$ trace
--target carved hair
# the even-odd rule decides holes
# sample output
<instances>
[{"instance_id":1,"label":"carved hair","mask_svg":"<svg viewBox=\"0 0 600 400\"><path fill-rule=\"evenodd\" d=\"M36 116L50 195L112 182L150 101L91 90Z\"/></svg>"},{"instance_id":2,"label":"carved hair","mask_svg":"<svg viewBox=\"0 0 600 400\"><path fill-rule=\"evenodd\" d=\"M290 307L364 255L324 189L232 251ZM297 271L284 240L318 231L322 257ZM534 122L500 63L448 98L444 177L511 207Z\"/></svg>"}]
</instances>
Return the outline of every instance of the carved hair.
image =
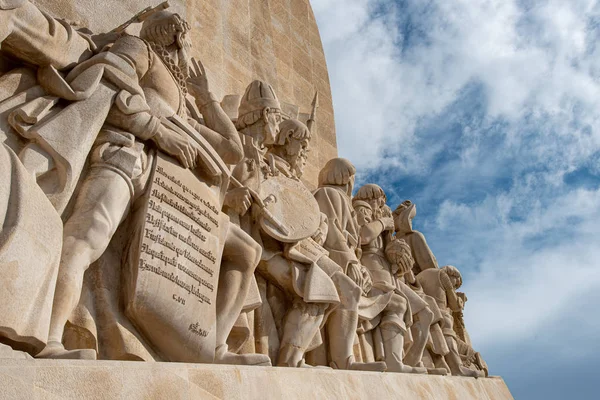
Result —
<instances>
[{"instance_id":1,"label":"carved hair","mask_svg":"<svg viewBox=\"0 0 600 400\"><path fill-rule=\"evenodd\" d=\"M382 197L387 200L385 193L379 185L375 184L366 184L359 188L354 198L361 200L367 200L378 199Z\"/></svg>"},{"instance_id":2,"label":"carved hair","mask_svg":"<svg viewBox=\"0 0 600 400\"><path fill-rule=\"evenodd\" d=\"M280 130L275 143L279 146L283 146L288 143L291 138L301 141L306 139L311 140L311 133L307 126L300 121L293 119L286 119L278 125Z\"/></svg>"},{"instance_id":3,"label":"carved hair","mask_svg":"<svg viewBox=\"0 0 600 400\"><path fill-rule=\"evenodd\" d=\"M458 281L457 286L452 289L457 289L461 287L462 285L462 278L461 274L457 268L453 266L449 265L442 267L442 272L446 273L448 277L453 278L451 277L457 278Z\"/></svg>"},{"instance_id":4,"label":"carved hair","mask_svg":"<svg viewBox=\"0 0 600 400\"><path fill-rule=\"evenodd\" d=\"M356 169L350 161L344 158L335 158L328 161L319 174L319 187L326 185L333 185L340 186L347 185L356 173Z\"/></svg>"},{"instance_id":5,"label":"carved hair","mask_svg":"<svg viewBox=\"0 0 600 400\"><path fill-rule=\"evenodd\" d=\"M371 205L367 202L358 198L354 197L352 201L352 205L354 209L356 209L360 207L366 208L372 211L372 209Z\"/></svg>"},{"instance_id":6,"label":"carved hair","mask_svg":"<svg viewBox=\"0 0 600 400\"><path fill-rule=\"evenodd\" d=\"M404 211L414 204L409 200L406 200L398 206L393 212L393 217L396 217L400 215Z\"/></svg>"}]
</instances>

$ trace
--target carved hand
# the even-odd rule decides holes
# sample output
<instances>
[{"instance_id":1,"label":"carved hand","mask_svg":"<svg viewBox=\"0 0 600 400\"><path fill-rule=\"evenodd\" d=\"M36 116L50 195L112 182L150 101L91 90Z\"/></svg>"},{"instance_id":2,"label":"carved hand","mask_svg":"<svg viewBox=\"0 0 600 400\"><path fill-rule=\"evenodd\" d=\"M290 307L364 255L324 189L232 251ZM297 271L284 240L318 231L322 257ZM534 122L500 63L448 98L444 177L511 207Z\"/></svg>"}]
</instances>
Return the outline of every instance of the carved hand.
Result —
<instances>
[{"instance_id":1,"label":"carved hand","mask_svg":"<svg viewBox=\"0 0 600 400\"><path fill-rule=\"evenodd\" d=\"M242 216L246 214L252 203L252 197L248 188L242 187L228 191L225 197L224 201L224 205L230 208L240 215Z\"/></svg>"},{"instance_id":2,"label":"carved hand","mask_svg":"<svg viewBox=\"0 0 600 400\"><path fill-rule=\"evenodd\" d=\"M347 274L347 276L351 279L358 285L362 287L362 273L361 266L356 263L352 263L348 265Z\"/></svg>"},{"instance_id":3,"label":"carved hand","mask_svg":"<svg viewBox=\"0 0 600 400\"><path fill-rule=\"evenodd\" d=\"M372 288L373 284L371 276L368 270L365 266L361 265L362 269L363 281L362 287L364 296L365 295L366 297Z\"/></svg>"},{"instance_id":4,"label":"carved hand","mask_svg":"<svg viewBox=\"0 0 600 400\"><path fill-rule=\"evenodd\" d=\"M383 224L385 232L386 231L391 230L393 231L395 229L394 222L393 218L387 217L383 217L378 220Z\"/></svg>"},{"instance_id":5,"label":"carved hand","mask_svg":"<svg viewBox=\"0 0 600 400\"><path fill-rule=\"evenodd\" d=\"M181 135L162 125L161 125L153 140L160 150L176 158L184 168L194 168L196 165L198 154L198 150L195 144L188 138Z\"/></svg>"},{"instance_id":6,"label":"carved hand","mask_svg":"<svg viewBox=\"0 0 600 400\"><path fill-rule=\"evenodd\" d=\"M208 81L206 73L204 67L201 62L197 61L194 57L191 60L192 67L190 69L190 76L187 81L188 89L190 93L196 100L200 106L205 104L211 101Z\"/></svg>"},{"instance_id":7,"label":"carved hand","mask_svg":"<svg viewBox=\"0 0 600 400\"><path fill-rule=\"evenodd\" d=\"M108 32L106 33L102 33L94 35L91 38L92 42L96 45L97 51L101 51L104 47L108 45L116 42L122 35L122 33L112 32Z\"/></svg>"}]
</instances>

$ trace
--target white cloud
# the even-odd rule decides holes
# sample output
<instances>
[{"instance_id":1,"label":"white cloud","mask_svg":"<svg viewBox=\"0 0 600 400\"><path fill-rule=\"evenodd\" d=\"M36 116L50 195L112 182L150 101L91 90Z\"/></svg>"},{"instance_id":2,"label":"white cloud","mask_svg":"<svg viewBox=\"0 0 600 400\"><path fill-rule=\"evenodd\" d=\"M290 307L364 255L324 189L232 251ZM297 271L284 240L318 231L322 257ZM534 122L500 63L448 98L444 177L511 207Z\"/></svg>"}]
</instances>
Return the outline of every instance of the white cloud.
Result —
<instances>
[{"instance_id":1,"label":"white cloud","mask_svg":"<svg viewBox=\"0 0 600 400\"><path fill-rule=\"evenodd\" d=\"M360 167L371 168L390 162L401 166L410 173L425 173L433 150L415 144L414 131L420 121L434 116L457 99L459 92L468 82L480 82L487 96L487 117L492 118L501 117L516 124L527 112L544 121L565 122L575 106L580 108L578 121L584 126L597 122L596 112L600 105L600 85L595 76L600 69L600 58L588 53L590 44L596 41L594 30L587 26L595 1L535 1L529 10L521 9L513 0L460 0L424 2L408 1L403 9L389 6L388 12L373 19L367 18L380 1L371 0L339 1L315 1L313 5L320 26L329 65L335 105L340 151ZM405 48L402 54L396 44L408 40L397 28L397 21L408 27L425 29L426 40ZM399 144L397 157L383 158L381 149ZM545 132L547 136L571 134L573 127L564 125L561 129ZM600 147L597 133L592 141L596 150ZM406 15L411 15L412 22L405 22ZM521 145L518 134L512 139ZM364 141L366 135L373 140Z\"/></svg>"}]
</instances>

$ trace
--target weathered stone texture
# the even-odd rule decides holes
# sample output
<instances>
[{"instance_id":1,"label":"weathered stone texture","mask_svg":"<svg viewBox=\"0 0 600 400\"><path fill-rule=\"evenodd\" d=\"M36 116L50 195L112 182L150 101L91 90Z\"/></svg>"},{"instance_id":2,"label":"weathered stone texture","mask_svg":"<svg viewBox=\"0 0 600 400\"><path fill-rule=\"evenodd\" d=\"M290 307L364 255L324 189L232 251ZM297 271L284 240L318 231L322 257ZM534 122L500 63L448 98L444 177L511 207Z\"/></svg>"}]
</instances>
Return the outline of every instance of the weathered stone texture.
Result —
<instances>
[{"instance_id":1,"label":"weathered stone texture","mask_svg":"<svg viewBox=\"0 0 600 400\"><path fill-rule=\"evenodd\" d=\"M387 399L414 399L435 400L439 399L482 400L509 400L513 399L504 381L498 377L482 379L405 374L299 369L293 368L249 367L194 364L180 364L121 362L58 361L44 360L16 361L2 360L0 364L0 400L17 399L139 399L287 399L364 399L368 398Z\"/></svg>"}]
</instances>

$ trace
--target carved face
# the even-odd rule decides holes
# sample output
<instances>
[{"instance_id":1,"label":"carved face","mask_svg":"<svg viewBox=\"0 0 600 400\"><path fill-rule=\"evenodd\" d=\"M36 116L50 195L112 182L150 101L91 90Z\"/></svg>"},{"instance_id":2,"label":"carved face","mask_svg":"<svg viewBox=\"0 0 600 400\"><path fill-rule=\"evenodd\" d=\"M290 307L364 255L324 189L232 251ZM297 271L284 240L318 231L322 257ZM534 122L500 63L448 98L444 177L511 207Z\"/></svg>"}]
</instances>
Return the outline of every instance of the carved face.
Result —
<instances>
[{"instance_id":1,"label":"carved face","mask_svg":"<svg viewBox=\"0 0 600 400\"><path fill-rule=\"evenodd\" d=\"M296 173L299 178L302 174L307 162L309 149L309 139L298 140L291 137L286 145L286 161L290 164L292 168Z\"/></svg>"},{"instance_id":2,"label":"carved face","mask_svg":"<svg viewBox=\"0 0 600 400\"><path fill-rule=\"evenodd\" d=\"M372 222L373 218L373 213L372 209L369 208L364 206L360 206L356 208L355 208L358 224L361 226L367 225L368 223Z\"/></svg>"},{"instance_id":3,"label":"carved face","mask_svg":"<svg viewBox=\"0 0 600 400\"><path fill-rule=\"evenodd\" d=\"M282 119L280 111L271 109L267 107L263 111L263 134L264 138L263 143L264 145L269 146L273 145L276 141L277 136L279 132L279 124L281 123Z\"/></svg>"},{"instance_id":4,"label":"carved face","mask_svg":"<svg viewBox=\"0 0 600 400\"><path fill-rule=\"evenodd\" d=\"M455 276L449 275L449 277L453 287L456 289L458 289L460 286L460 282L459 278Z\"/></svg>"},{"instance_id":5,"label":"carved face","mask_svg":"<svg viewBox=\"0 0 600 400\"><path fill-rule=\"evenodd\" d=\"M378 198L374 198L366 200L369 204L371 206L372 210L378 210L380 207L380 199Z\"/></svg>"},{"instance_id":6,"label":"carved face","mask_svg":"<svg viewBox=\"0 0 600 400\"><path fill-rule=\"evenodd\" d=\"M412 204L399 214L394 217L395 230L398 232L407 233L412 231L412 221L416 214L416 204Z\"/></svg>"}]
</instances>

